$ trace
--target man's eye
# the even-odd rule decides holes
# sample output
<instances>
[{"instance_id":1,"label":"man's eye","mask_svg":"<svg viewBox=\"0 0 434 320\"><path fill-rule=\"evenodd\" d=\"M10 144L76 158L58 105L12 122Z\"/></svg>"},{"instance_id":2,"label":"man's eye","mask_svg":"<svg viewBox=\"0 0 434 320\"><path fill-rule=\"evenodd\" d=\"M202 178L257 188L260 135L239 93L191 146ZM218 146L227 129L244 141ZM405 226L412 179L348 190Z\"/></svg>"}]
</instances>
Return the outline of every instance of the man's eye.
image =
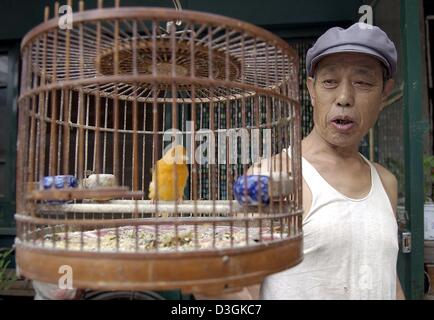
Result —
<instances>
[{"instance_id":1,"label":"man's eye","mask_svg":"<svg viewBox=\"0 0 434 320\"><path fill-rule=\"evenodd\" d=\"M336 86L337 86L337 81L332 79L326 79L322 81L322 82L324 86L324 87L328 88L332 88Z\"/></svg>"},{"instance_id":2,"label":"man's eye","mask_svg":"<svg viewBox=\"0 0 434 320\"><path fill-rule=\"evenodd\" d=\"M373 86L373 84L369 82L363 81L356 81L354 84L359 87L365 88L369 88Z\"/></svg>"}]
</instances>

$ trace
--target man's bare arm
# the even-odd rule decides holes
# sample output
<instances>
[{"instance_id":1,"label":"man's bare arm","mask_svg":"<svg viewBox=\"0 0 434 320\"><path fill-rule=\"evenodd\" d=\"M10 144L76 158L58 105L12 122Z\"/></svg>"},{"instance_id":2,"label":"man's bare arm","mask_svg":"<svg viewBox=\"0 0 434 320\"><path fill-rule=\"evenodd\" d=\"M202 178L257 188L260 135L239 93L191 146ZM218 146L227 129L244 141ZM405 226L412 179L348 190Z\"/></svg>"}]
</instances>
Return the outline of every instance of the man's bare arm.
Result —
<instances>
[{"instance_id":1,"label":"man's bare arm","mask_svg":"<svg viewBox=\"0 0 434 320\"><path fill-rule=\"evenodd\" d=\"M397 275L396 284L396 299L399 300L404 300L406 299L399 279Z\"/></svg>"}]
</instances>

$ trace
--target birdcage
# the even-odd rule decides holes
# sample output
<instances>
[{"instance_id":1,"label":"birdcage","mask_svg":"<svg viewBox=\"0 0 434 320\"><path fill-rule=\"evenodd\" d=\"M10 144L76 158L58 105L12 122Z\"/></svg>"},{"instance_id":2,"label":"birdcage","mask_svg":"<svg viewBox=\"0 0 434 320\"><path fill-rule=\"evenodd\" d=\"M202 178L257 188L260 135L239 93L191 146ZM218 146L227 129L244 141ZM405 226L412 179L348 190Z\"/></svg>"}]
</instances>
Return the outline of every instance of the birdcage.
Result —
<instances>
[{"instance_id":1,"label":"birdcage","mask_svg":"<svg viewBox=\"0 0 434 320\"><path fill-rule=\"evenodd\" d=\"M298 65L296 53L283 41L269 32L250 24L221 16L184 10L132 7L99 8L85 11L82 6L73 14L71 28L59 26L60 17L46 15L45 22L30 31L22 41L22 77L19 104L19 122L17 186L17 262L20 273L28 278L56 284L67 266L72 272L74 287L109 290L157 290L180 289L190 292L215 293L260 282L265 276L293 266L302 260L300 110L298 99ZM263 163L268 160L266 169L257 174L248 169L254 164ZM175 161L167 162L164 173L158 164L171 152Z\"/></svg>"}]
</instances>

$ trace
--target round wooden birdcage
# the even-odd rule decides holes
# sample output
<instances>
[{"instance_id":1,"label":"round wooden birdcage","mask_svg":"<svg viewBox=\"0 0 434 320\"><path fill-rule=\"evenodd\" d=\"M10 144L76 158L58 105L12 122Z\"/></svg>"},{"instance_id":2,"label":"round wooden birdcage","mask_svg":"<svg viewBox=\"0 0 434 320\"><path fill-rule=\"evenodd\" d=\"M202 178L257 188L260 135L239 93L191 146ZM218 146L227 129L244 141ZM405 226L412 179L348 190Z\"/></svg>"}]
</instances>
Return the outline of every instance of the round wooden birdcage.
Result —
<instances>
[{"instance_id":1,"label":"round wooden birdcage","mask_svg":"<svg viewBox=\"0 0 434 320\"><path fill-rule=\"evenodd\" d=\"M59 28L59 16L49 19L29 32L22 41L22 77L19 104L19 124L17 190L17 263L21 273L28 278L58 284L60 267L69 266L73 272L74 287L104 290L152 290L181 289L191 292L215 293L259 282L265 276L293 266L302 260L300 110L298 99L298 62L296 53L285 42L268 32L250 24L217 15L168 9L127 7L123 8L101 8L73 13L72 28ZM168 171L158 170L159 160L182 145L181 162L168 163ZM254 176L249 167L267 159L268 169ZM247 201L250 191L261 198L267 192L267 200ZM238 181L243 191L236 202L234 186ZM256 186L253 191L246 187L249 182ZM290 157L281 157L284 148ZM271 165L278 160L286 165Z\"/></svg>"}]
</instances>

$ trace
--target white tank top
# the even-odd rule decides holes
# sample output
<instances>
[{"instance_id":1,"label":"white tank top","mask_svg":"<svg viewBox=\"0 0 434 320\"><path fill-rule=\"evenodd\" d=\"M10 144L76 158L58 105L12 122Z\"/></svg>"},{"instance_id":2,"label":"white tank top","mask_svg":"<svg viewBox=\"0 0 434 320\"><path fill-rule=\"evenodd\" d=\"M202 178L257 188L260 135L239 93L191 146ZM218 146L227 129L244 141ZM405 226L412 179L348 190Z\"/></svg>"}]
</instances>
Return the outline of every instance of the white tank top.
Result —
<instances>
[{"instance_id":1,"label":"white tank top","mask_svg":"<svg viewBox=\"0 0 434 320\"><path fill-rule=\"evenodd\" d=\"M371 168L371 189L368 195L361 199L351 199L342 194L332 187L306 159L302 158L302 169L303 177L312 193L312 204L310 210L303 221L304 249L304 258L302 262L294 267L267 277L262 284L260 295L262 299L396 299L396 272L398 249L398 230L391 203L375 168L366 158L361 155Z\"/></svg>"}]
</instances>

